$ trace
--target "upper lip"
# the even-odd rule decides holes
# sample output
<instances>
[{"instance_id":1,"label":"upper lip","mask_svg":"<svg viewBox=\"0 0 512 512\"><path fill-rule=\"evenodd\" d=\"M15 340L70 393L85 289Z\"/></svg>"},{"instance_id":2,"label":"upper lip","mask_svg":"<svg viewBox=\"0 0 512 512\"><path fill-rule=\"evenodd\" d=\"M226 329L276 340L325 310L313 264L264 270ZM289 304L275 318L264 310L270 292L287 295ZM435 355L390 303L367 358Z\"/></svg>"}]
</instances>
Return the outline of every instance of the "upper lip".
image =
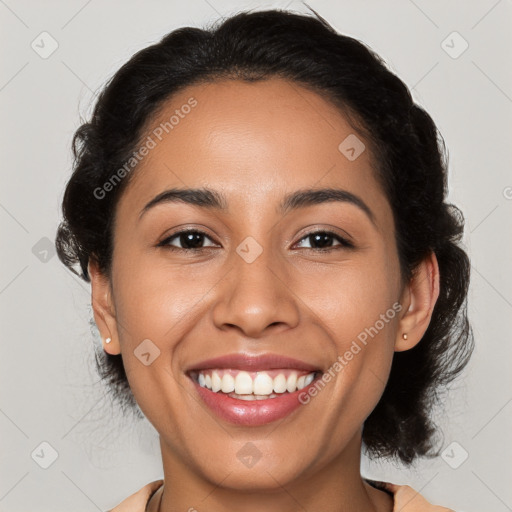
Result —
<instances>
[{"instance_id":1,"label":"upper lip","mask_svg":"<svg viewBox=\"0 0 512 512\"><path fill-rule=\"evenodd\" d=\"M258 355L253 355L246 353L233 353L218 357L204 360L190 366L187 371L221 368L227 368L251 371L277 369L295 369L314 372L321 370L319 366L313 365L297 359L277 354L269 353Z\"/></svg>"}]
</instances>

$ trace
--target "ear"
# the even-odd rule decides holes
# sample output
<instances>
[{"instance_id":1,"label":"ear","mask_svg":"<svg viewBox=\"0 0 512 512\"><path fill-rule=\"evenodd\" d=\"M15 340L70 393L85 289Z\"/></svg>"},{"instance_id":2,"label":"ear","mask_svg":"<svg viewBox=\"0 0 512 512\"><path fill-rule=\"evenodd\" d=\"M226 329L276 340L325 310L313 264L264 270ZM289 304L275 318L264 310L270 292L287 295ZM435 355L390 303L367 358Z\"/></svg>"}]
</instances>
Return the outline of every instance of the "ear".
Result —
<instances>
[{"instance_id":1,"label":"ear","mask_svg":"<svg viewBox=\"0 0 512 512\"><path fill-rule=\"evenodd\" d=\"M430 323L434 307L439 295L440 282L438 261L434 252L431 252L419 265L415 270L413 276L410 281L404 289L400 301L405 311L399 322L397 335L397 339L395 343L395 351L404 351L410 349L420 342ZM403 339L403 333L407 333L407 339Z\"/></svg>"},{"instance_id":2,"label":"ear","mask_svg":"<svg viewBox=\"0 0 512 512\"><path fill-rule=\"evenodd\" d=\"M97 262L94 258L90 258L88 265L88 272L91 279L91 300L94 313L94 318L102 338L103 348L106 352L112 355L120 354L120 348L114 304L112 297L110 280L100 271ZM111 342L107 344L105 338L111 338Z\"/></svg>"}]
</instances>

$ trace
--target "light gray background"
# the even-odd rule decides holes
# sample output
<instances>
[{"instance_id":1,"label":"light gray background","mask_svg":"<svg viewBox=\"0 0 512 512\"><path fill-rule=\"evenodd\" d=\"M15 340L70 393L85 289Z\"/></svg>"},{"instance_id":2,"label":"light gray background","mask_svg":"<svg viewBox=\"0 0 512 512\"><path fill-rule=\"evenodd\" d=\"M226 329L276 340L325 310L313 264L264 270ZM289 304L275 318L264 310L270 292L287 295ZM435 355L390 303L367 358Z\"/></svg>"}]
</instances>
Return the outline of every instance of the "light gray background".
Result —
<instances>
[{"instance_id":1,"label":"light gray background","mask_svg":"<svg viewBox=\"0 0 512 512\"><path fill-rule=\"evenodd\" d=\"M201 26L243 8L286 7L306 13L305 5L294 1L268 3L215 0L103 2L99 0L57 1L0 0L0 62L1 158L0 222L2 237L0 276L1 345L0 372L0 511L91 511L108 509L150 481L162 476L158 438L147 420L136 428L133 420L122 421L112 410L93 368L90 287L70 274L50 251L45 253L45 236L53 242L60 215L60 200L71 169L70 142L81 116L88 117L96 91L134 53L181 25ZM414 471L363 460L364 475L413 486L434 503L469 512L512 510L511 434L512 430L511 341L512 288L511 259L512 178L511 171L512 68L511 64L512 10L511 0L451 1L353 1L331 2L310 0L310 5L340 31L371 45L412 90L415 99L431 113L446 141L450 159L450 199L464 211L466 222L465 244L472 260L473 277L468 301L476 341L476 350L470 365L447 399L447 414L439 414L446 448L454 441L445 458L454 466L467 451L470 457L455 470L442 457L420 462ZM58 452L58 459L47 469L42 469L30 455L45 440ZM455 30L469 43L469 48L456 59L447 54L441 44ZM45 30L58 42L58 49L44 60L30 45ZM49 449L43 448L38 461L49 458ZM461 43L447 41L457 51Z\"/></svg>"}]
</instances>

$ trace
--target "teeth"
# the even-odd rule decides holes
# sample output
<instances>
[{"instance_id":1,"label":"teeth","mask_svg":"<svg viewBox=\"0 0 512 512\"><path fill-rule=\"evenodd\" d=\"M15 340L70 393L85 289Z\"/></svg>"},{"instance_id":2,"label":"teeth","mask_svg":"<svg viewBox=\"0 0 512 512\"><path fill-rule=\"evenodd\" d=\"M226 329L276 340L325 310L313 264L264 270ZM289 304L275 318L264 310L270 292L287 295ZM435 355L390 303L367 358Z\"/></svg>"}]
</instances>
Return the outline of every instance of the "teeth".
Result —
<instances>
[{"instance_id":1,"label":"teeth","mask_svg":"<svg viewBox=\"0 0 512 512\"><path fill-rule=\"evenodd\" d=\"M253 383L253 393L256 395L270 395L273 391L273 380L267 373L261 372L263 373L258 373Z\"/></svg>"},{"instance_id":2,"label":"teeth","mask_svg":"<svg viewBox=\"0 0 512 512\"><path fill-rule=\"evenodd\" d=\"M221 390L222 384L221 378L217 372L215 372L213 373L212 374L211 380L212 384L212 391L217 392L220 390Z\"/></svg>"},{"instance_id":3,"label":"teeth","mask_svg":"<svg viewBox=\"0 0 512 512\"><path fill-rule=\"evenodd\" d=\"M310 384L314 380L315 372L305 374L301 371L288 369L284 370L277 370L254 372L239 371L232 369L206 370L197 372L197 379L200 386L205 387L215 392L221 392L227 394L232 397L247 400L258 400L277 397L278 395L286 392L291 393L302 389Z\"/></svg>"},{"instance_id":4,"label":"teeth","mask_svg":"<svg viewBox=\"0 0 512 512\"><path fill-rule=\"evenodd\" d=\"M287 389L287 381L284 375L285 374L280 374L274 378L273 381L273 390L277 393L284 393Z\"/></svg>"},{"instance_id":5,"label":"teeth","mask_svg":"<svg viewBox=\"0 0 512 512\"><path fill-rule=\"evenodd\" d=\"M314 379L314 374L308 374L305 379L304 386L308 386Z\"/></svg>"},{"instance_id":6,"label":"teeth","mask_svg":"<svg viewBox=\"0 0 512 512\"><path fill-rule=\"evenodd\" d=\"M246 372L240 372L236 375L235 382L235 392L238 394L253 394L253 382L251 376ZM212 373L216 373L215 371Z\"/></svg>"},{"instance_id":7,"label":"teeth","mask_svg":"<svg viewBox=\"0 0 512 512\"><path fill-rule=\"evenodd\" d=\"M290 392L294 392L297 388L297 376L295 373L291 373L288 377L287 382L287 391Z\"/></svg>"},{"instance_id":8,"label":"teeth","mask_svg":"<svg viewBox=\"0 0 512 512\"><path fill-rule=\"evenodd\" d=\"M225 373L222 378L222 384L221 389L223 393L229 393L234 391L235 389L235 381L233 377L229 374Z\"/></svg>"},{"instance_id":9,"label":"teeth","mask_svg":"<svg viewBox=\"0 0 512 512\"><path fill-rule=\"evenodd\" d=\"M274 394L266 395L256 395L252 394L246 395L238 395L235 393L230 393L229 395L230 397L248 401L260 400L272 398L276 398L278 395Z\"/></svg>"}]
</instances>

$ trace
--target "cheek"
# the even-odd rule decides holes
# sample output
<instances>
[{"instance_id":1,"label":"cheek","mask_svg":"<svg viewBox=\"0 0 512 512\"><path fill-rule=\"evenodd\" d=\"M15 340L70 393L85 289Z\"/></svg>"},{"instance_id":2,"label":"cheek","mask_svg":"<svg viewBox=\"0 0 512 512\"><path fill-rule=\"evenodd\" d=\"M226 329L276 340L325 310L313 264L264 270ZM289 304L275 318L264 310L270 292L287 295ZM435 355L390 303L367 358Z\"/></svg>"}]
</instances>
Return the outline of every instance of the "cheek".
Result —
<instances>
[{"instance_id":1,"label":"cheek","mask_svg":"<svg viewBox=\"0 0 512 512\"><path fill-rule=\"evenodd\" d=\"M211 287L209 273L202 270L202 276L195 276L187 265L172 266L163 258L152 258L145 255L138 255L134 252L126 252L130 257L119 257L114 263L115 272L114 277L115 289L116 316L124 335L121 340L125 346L147 338L158 340L162 343L177 337L175 335L181 324L186 324L187 316L190 316Z\"/></svg>"},{"instance_id":2,"label":"cheek","mask_svg":"<svg viewBox=\"0 0 512 512\"><path fill-rule=\"evenodd\" d=\"M384 266L367 267L365 272L356 271L348 272L336 282L330 281L336 292L330 293L330 301L323 298L315 309L324 327L327 326L335 351L328 373L332 376L330 383L331 391L322 398L325 402L324 407L332 407L335 413L327 419L330 430L330 438L332 442L342 443L347 430L354 433L379 402L388 380L394 353L394 342L399 306L390 290L390 282L383 273ZM335 400L329 399L329 394L337 398ZM343 418L340 424L337 418Z\"/></svg>"},{"instance_id":3,"label":"cheek","mask_svg":"<svg viewBox=\"0 0 512 512\"><path fill-rule=\"evenodd\" d=\"M396 257L391 250L387 255L382 247L380 251L368 251L363 257L349 261L343 266L322 275L318 274L302 285L298 295L307 298L307 305L314 314L314 319L327 334L334 350L331 356L331 373L337 396L342 397L339 403L340 413L350 404L353 409L369 414L380 398L388 378L394 351L394 343L400 305L397 301L399 294L398 265Z\"/></svg>"},{"instance_id":4,"label":"cheek","mask_svg":"<svg viewBox=\"0 0 512 512\"><path fill-rule=\"evenodd\" d=\"M387 258L369 254L364 258L355 259L335 268L329 268L311 275L306 279L296 278L296 295L303 299L339 345L340 350L350 340L355 338L376 323L383 315L387 315L384 331L391 331L390 327L395 323L396 311L393 307L399 297L399 283L397 279L398 270L393 261L393 255Z\"/></svg>"},{"instance_id":5,"label":"cheek","mask_svg":"<svg viewBox=\"0 0 512 512\"><path fill-rule=\"evenodd\" d=\"M131 255L125 259L121 257L114 261L114 272L116 315L123 359L123 363L131 389L139 406L147 417L162 429L171 432L175 430L165 423L171 418L179 418L179 412L175 398L180 393L179 384L173 376L172 363L176 356L179 341L190 327L190 318L195 306L209 289L201 284L198 291L191 286L186 276L164 267L160 262L151 261L135 251L124 253ZM144 362L144 353L150 354Z\"/></svg>"}]
</instances>

